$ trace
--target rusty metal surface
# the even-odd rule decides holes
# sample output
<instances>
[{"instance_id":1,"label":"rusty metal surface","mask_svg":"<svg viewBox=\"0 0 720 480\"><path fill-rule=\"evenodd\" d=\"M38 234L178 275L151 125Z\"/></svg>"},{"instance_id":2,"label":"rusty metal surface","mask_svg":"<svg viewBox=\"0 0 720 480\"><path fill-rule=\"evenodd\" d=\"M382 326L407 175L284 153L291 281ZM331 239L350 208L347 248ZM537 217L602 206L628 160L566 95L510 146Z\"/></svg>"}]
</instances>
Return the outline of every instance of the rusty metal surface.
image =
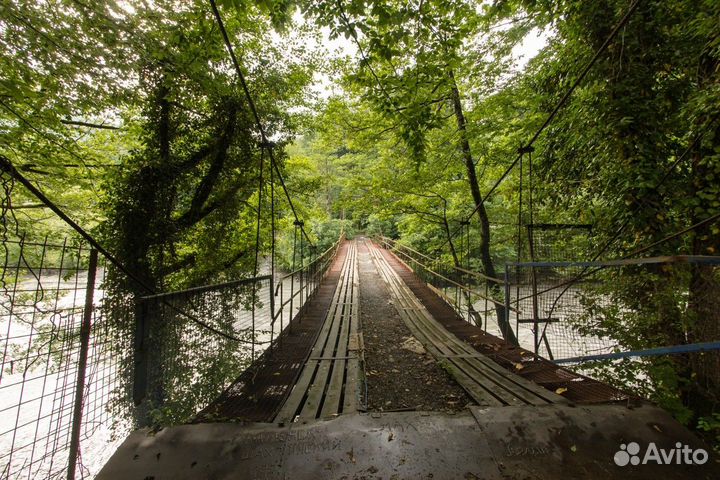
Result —
<instances>
[{"instance_id":1,"label":"rusty metal surface","mask_svg":"<svg viewBox=\"0 0 720 480\"><path fill-rule=\"evenodd\" d=\"M244 425L223 423L178 426L157 432L139 431L129 436L96 478L104 480L129 479L293 479L469 479L508 480L607 479L612 478L677 480L691 478L698 480L720 478L717 460L692 434L659 408L647 405L631 410L619 405L592 405L574 408L565 405L478 408L453 415L427 412L352 414L325 421L319 420L306 423ZM650 464L619 466L613 460L621 445L636 441L643 450L653 442L659 449L673 450L677 441L694 449L705 448L711 456L704 465Z\"/></svg>"},{"instance_id":2,"label":"rusty metal surface","mask_svg":"<svg viewBox=\"0 0 720 480\"><path fill-rule=\"evenodd\" d=\"M341 272L348 246L347 242L341 246L333 263L315 295L282 333L274 347L265 351L250 367L211 404L201 411L192 423L234 421L267 422L271 421L284 402L307 359L329 309Z\"/></svg>"},{"instance_id":3,"label":"rusty metal surface","mask_svg":"<svg viewBox=\"0 0 720 480\"><path fill-rule=\"evenodd\" d=\"M380 248L381 252L391 266L437 321L459 338L472 346L479 352L485 355L507 369L552 391L557 391L562 388L563 394L568 400L582 404L635 400L632 396L601 382L563 368L545 359L533 360L533 352L511 345L500 338L487 333L479 327L470 324L458 316L454 309L435 293L390 251Z\"/></svg>"}]
</instances>

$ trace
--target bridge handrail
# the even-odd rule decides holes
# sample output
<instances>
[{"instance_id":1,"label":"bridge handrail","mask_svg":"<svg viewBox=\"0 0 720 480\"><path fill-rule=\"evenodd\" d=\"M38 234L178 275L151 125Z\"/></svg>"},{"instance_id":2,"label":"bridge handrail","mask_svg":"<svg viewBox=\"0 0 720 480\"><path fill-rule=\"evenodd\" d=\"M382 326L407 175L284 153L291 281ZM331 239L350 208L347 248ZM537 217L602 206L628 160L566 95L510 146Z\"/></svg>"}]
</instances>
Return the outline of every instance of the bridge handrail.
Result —
<instances>
[{"instance_id":1,"label":"bridge handrail","mask_svg":"<svg viewBox=\"0 0 720 480\"><path fill-rule=\"evenodd\" d=\"M504 301L500 301L479 292L453 280L440 273L435 271L426 265L404 252L398 250L398 246L406 248L411 251L419 254L431 260L428 256L416 251L411 248L407 247L385 237L380 237L381 241L386 245L393 246L397 253L404 256L409 260L417 264L428 272L445 281L470 294L475 295L496 305L508 308ZM509 306L510 310L517 313L520 313L515 307ZM492 278L478 273L483 278Z\"/></svg>"},{"instance_id":2,"label":"bridge handrail","mask_svg":"<svg viewBox=\"0 0 720 480\"><path fill-rule=\"evenodd\" d=\"M417 264L428 272L466 292L477 296L484 300L489 301L499 306L505 307L505 302L499 301L488 296L482 294L473 289L472 289L445 276L433 270L424 264L411 257L407 254L403 252L398 252ZM512 311L519 312L513 307L509 307Z\"/></svg>"},{"instance_id":3,"label":"bridge handrail","mask_svg":"<svg viewBox=\"0 0 720 480\"><path fill-rule=\"evenodd\" d=\"M480 272L470 270L454 265L445 263L446 267L452 268L462 273L470 275L496 283L499 285L504 285L504 281L505 280L489 276ZM384 236L377 237L383 242L393 246L395 248L403 248L424 258L432 262L439 261L406 245L400 243L394 240Z\"/></svg>"},{"instance_id":4,"label":"bridge handrail","mask_svg":"<svg viewBox=\"0 0 720 480\"><path fill-rule=\"evenodd\" d=\"M211 284L179 290L166 292L139 297L139 300L150 300L178 296L182 295L202 293L213 290L217 290L247 284L251 284L271 279L272 275L265 275L215 284Z\"/></svg>"},{"instance_id":5,"label":"bridge handrail","mask_svg":"<svg viewBox=\"0 0 720 480\"><path fill-rule=\"evenodd\" d=\"M310 266L317 263L330 253L336 250L344 237L344 232L342 232L341 235L337 241L322 253L314 260L310 262L306 265L300 267L280 277L279 276L279 280L284 280L306 269Z\"/></svg>"},{"instance_id":6,"label":"bridge handrail","mask_svg":"<svg viewBox=\"0 0 720 480\"><path fill-rule=\"evenodd\" d=\"M271 323L273 329L277 320L283 317L284 311L286 306L290 305L290 311L288 323L292 320L293 316L294 304L296 297L301 296L300 303L300 309L315 292L327 270L331 262L345 238L345 232L343 227L337 240L327 249L311 262L284 275L277 278L272 297L280 296L280 302L273 307ZM290 296L285 300L283 286L286 279L291 279ZM299 275L300 279L299 289L295 290L295 282L294 277ZM304 293L304 302L302 297Z\"/></svg>"}]
</instances>

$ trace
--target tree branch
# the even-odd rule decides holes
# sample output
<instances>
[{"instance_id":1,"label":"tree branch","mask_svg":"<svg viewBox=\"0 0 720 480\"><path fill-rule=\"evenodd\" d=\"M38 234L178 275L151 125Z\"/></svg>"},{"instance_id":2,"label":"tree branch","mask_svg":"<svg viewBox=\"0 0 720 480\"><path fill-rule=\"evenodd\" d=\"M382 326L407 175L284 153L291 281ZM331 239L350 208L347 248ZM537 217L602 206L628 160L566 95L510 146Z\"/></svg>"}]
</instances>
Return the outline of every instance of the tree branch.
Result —
<instances>
[{"instance_id":1,"label":"tree branch","mask_svg":"<svg viewBox=\"0 0 720 480\"><path fill-rule=\"evenodd\" d=\"M87 122L82 121L66 120L60 120L61 123L66 125L87 127L88 128L100 129L113 130L120 130L120 127L112 126L113 125L98 124Z\"/></svg>"}]
</instances>

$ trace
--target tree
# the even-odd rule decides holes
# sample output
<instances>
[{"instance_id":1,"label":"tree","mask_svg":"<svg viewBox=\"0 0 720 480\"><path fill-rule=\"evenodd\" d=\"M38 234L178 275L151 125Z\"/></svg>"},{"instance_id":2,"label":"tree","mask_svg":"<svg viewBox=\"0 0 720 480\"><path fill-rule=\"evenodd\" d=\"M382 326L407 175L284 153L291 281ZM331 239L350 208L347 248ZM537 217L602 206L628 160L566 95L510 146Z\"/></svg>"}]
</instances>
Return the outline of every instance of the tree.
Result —
<instances>
[{"instance_id":1,"label":"tree","mask_svg":"<svg viewBox=\"0 0 720 480\"><path fill-rule=\"evenodd\" d=\"M142 145L123 166L122 174L112 179L107 207L109 217L105 235L121 259L149 285L159 290L173 284L200 283L245 275L252 269L257 200L260 179L267 183L270 166L258 144L259 132L234 72L230 67L228 55L214 19L205 3L178 8L167 6L162 23L156 26L144 57L152 59L141 67L140 86L145 93ZM300 62L272 69L281 55L281 49L262 43L273 27L270 20L248 3L242 15L231 15L227 27L230 32L243 32L245 39L236 46L239 56L253 58L248 80L258 94L256 100L269 137L289 137L292 118L279 108L274 98L282 98L287 102L297 101L310 76L303 56L296 52ZM283 160L279 146L278 157Z\"/></svg>"},{"instance_id":2,"label":"tree","mask_svg":"<svg viewBox=\"0 0 720 480\"><path fill-rule=\"evenodd\" d=\"M371 2L358 1L354 2L314 2L306 7L307 11L318 18L320 22L331 25L335 34L343 34L357 44L361 59L357 69L348 77L362 92L364 100L392 123L396 134L405 142L416 165L427 161L428 132L447 128L449 119L453 119L457 160L464 165L466 179L474 207L478 214L479 255L484 273L492 278L498 278L491 250L491 227L476 170L477 161L473 155L461 90L462 76L469 73L472 64L486 52L474 51L472 45L468 56L468 42L476 33L480 18L472 5L462 2ZM508 324L503 303L496 303L497 321L505 338L514 343L514 334ZM491 289L495 297L501 298L500 285L491 280ZM448 234L446 243L452 243L452 236ZM459 263L456 253L452 258Z\"/></svg>"},{"instance_id":3,"label":"tree","mask_svg":"<svg viewBox=\"0 0 720 480\"><path fill-rule=\"evenodd\" d=\"M538 144L538 211L563 209L594 224L596 242L589 255L614 258L642 249L644 255L688 254L715 255L720 228L715 220L683 235L664 240L671 233L697 224L719 213L717 181L718 122L714 114L718 104L718 36L717 7L713 2L649 2L640 2L636 12L592 70ZM717 338L716 303L719 280L712 268L695 266L690 276L677 275L668 268L650 268L642 274L628 271L605 291L620 305L646 313L641 318L621 317L605 311L607 322L596 333L618 339L622 345L634 344L639 348L706 341ZM523 10L556 30L556 38L525 76L525 91L543 111L549 112L577 74L580 65L573 59L588 58L598 49L628 7L627 2L610 0L601 2L502 2L492 12L503 17ZM654 382L656 398L686 421L713 413L719 397L718 356L713 353L703 356L677 356L646 361L650 367L645 373ZM679 294L688 294L691 300L686 310Z\"/></svg>"}]
</instances>

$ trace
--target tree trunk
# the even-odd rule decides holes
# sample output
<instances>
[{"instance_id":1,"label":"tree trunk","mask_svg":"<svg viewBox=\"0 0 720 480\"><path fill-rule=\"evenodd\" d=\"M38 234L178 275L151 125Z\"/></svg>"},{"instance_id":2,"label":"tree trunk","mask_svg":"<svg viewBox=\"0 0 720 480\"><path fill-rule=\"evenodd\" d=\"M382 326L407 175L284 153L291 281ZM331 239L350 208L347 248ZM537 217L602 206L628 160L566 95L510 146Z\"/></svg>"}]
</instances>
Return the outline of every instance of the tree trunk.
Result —
<instances>
[{"instance_id":1,"label":"tree trunk","mask_svg":"<svg viewBox=\"0 0 720 480\"><path fill-rule=\"evenodd\" d=\"M466 169L469 184L474 203L477 209L481 234L480 239L480 249L481 261L485 274L492 278L498 278L490 252L490 224L486 209L483 204L467 132L466 124L459 92L453 71L449 70L448 74L451 82L451 93L453 104L454 112L460 137L460 145ZM498 325L504 339L513 344L517 344L517 340L506 316L506 310L504 306L496 303L495 307ZM492 298L500 298L502 293L501 285L495 281L488 281Z\"/></svg>"},{"instance_id":2,"label":"tree trunk","mask_svg":"<svg viewBox=\"0 0 720 480\"><path fill-rule=\"evenodd\" d=\"M445 206L443 210L443 225L448 243L453 259L454 265L457 267L463 267L454 244L450 230L446 212L446 202L444 198ZM480 317L472 304L472 300L471 295L468 291L462 290L462 294L468 307L468 311L471 318L475 318L477 323L480 321ZM459 281L457 282L467 286L466 282Z\"/></svg>"}]
</instances>

